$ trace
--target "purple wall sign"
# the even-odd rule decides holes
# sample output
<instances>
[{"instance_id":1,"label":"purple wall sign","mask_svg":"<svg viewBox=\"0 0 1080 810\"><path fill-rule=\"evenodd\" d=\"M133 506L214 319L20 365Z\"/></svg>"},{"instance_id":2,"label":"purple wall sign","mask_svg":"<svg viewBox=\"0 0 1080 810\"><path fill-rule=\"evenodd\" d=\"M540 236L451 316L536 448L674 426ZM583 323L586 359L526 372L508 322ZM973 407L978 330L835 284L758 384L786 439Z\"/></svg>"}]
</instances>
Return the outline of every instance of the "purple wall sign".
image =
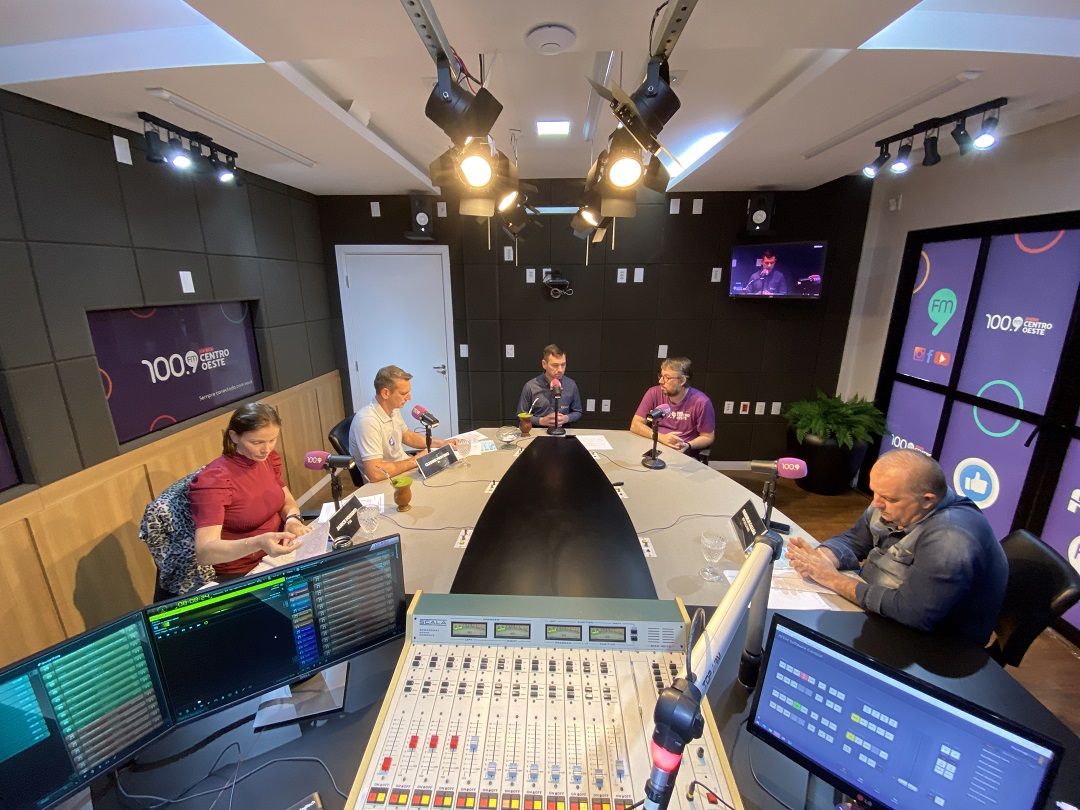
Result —
<instances>
[{"instance_id":1,"label":"purple wall sign","mask_svg":"<svg viewBox=\"0 0 1080 810\"><path fill-rule=\"evenodd\" d=\"M1000 539L1010 532L1015 511L1028 470L1033 448L1023 446L1033 428L1031 424L966 404L954 403L945 442L939 460L950 486L959 494L969 497L980 507Z\"/></svg>"},{"instance_id":2,"label":"purple wall sign","mask_svg":"<svg viewBox=\"0 0 1080 810\"><path fill-rule=\"evenodd\" d=\"M897 381L893 387L887 417L890 431L883 436L880 450L882 454L892 449L907 448L918 449L930 455L932 451L944 404L944 396Z\"/></svg>"},{"instance_id":3,"label":"purple wall sign","mask_svg":"<svg viewBox=\"0 0 1080 810\"><path fill-rule=\"evenodd\" d=\"M7 440L3 424L0 421L0 491L13 487L21 481L20 477L14 463Z\"/></svg>"},{"instance_id":4,"label":"purple wall sign","mask_svg":"<svg viewBox=\"0 0 1080 810\"><path fill-rule=\"evenodd\" d=\"M1044 412L1058 365L1080 278L1080 230L1041 233L1006 234L992 239L975 318L964 360L959 386L961 390L987 399L1039 413Z\"/></svg>"},{"instance_id":5,"label":"purple wall sign","mask_svg":"<svg viewBox=\"0 0 1080 810\"><path fill-rule=\"evenodd\" d=\"M251 308L246 302L218 304L202 304L160 307L143 311L113 310L86 313L104 388L120 443L126 442L263 391L254 337Z\"/></svg>"},{"instance_id":6,"label":"purple wall sign","mask_svg":"<svg viewBox=\"0 0 1080 810\"><path fill-rule=\"evenodd\" d=\"M947 242L927 243L923 247L915 282L897 372L917 378L947 385L951 376L981 239L967 239Z\"/></svg>"},{"instance_id":7,"label":"purple wall sign","mask_svg":"<svg viewBox=\"0 0 1080 810\"><path fill-rule=\"evenodd\" d=\"M1042 533L1042 539L1068 559L1075 569L1080 571L1080 440L1073 439L1071 443ZM1065 612L1064 617L1075 627L1080 627L1080 604Z\"/></svg>"}]
</instances>

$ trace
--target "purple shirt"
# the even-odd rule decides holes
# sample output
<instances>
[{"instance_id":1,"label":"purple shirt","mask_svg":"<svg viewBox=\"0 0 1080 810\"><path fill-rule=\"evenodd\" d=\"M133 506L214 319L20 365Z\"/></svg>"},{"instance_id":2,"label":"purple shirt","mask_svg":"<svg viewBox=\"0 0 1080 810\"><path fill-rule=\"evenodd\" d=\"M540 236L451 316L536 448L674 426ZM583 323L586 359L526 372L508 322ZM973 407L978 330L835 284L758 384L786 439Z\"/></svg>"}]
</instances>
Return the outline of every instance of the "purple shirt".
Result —
<instances>
[{"instance_id":1,"label":"purple shirt","mask_svg":"<svg viewBox=\"0 0 1080 810\"><path fill-rule=\"evenodd\" d=\"M648 412L663 404L669 405L672 409L671 414L661 419L659 425L659 433L674 433L683 441L688 442L704 433L712 433L715 429L715 416L711 399L699 390L690 387L680 403L673 403L660 386L656 385L648 389L636 411L636 415L644 418Z\"/></svg>"}]
</instances>

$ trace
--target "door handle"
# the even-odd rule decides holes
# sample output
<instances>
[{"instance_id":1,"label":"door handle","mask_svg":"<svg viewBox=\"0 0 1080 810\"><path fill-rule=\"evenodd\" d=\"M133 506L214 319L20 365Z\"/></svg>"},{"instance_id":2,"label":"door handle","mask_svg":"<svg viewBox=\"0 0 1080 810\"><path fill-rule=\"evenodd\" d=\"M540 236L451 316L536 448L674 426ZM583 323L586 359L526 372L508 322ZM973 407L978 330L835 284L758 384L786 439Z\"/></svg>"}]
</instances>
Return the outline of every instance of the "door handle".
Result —
<instances>
[{"instance_id":1,"label":"door handle","mask_svg":"<svg viewBox=\"0 0 1080 810\"><path fill-rule=\"evenodd\" d=\"M441 364L443 365L433 366L434 371L435 370L442 375L446 376L447 372L447 368L445 364Z\"/></svg>"}]
</instances>

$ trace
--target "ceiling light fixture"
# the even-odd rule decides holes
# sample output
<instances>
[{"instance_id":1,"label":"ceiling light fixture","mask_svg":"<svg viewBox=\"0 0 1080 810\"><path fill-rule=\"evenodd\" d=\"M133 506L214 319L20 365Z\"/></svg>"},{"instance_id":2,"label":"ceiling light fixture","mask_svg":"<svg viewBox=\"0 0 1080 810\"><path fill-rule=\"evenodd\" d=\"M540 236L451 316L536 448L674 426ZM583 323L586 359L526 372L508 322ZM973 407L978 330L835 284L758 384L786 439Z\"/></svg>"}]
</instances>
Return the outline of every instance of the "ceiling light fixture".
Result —
<instances>
[{"instance_id":1,"label":"ceiling light fixture","mask_svg":"<svg viewBox=\"0 0 1080 810\"><path fill-rule=\"evenodd\" d=\"M606 178L608 183L620 189L629 188L637 184L642 177L644 170L641 155L642 150L628 130L620 127L613 134L609 145Z\"/></svg>"},{"instance_id":2,"label":"ceiling light fixture","mask_svg":"<svg viewBox=\"0 0 1080 810\"><path fill-rule=\"evenodd\" d=\"M939 151L939 129L953 124L950 134L961 155L966 155L972 148L987 149L995 143L1000 109L1008 103L1008 98L1002 97L938 118L933 118L920 122L909 129L880 140L875 144L880 150L879 156L861 171L868 177L875 177L888 158L888 146L897 141L900 145L896 159L890 167L891 172L899 174L907 171L910 166L910 153L915 135L924 135L923 145L924 151L922 166L934 166L942 160ZM965 127L967 119L978 115L984 116L976 144Z\"/></svg>"},{"instance_id":3,"label":"ceiling light fixture","mask_svg":"<svg viewBox=\"0 0 1080 810\"><path fill-rule=\"evenodd\" d=\"M201 172L213 172L220 182L243 185L242 174L236 167L237 153L215 142L208 136L200 132L190 131L145 112L139 112L138 116L144 123L144 136L147 152L147 161L153 163L169 163L176 168L183 170L194 169ZM168 143L163 142L163 133Z\"/></svg>"},{"instance_id":4,"label":"ceiling light fixture","mask_svg":"<svg viewBox=\"0 0 1080 810\"><path fill-rule=\"evenodd\" d=\"M879 154L874 161L863 168L862 173L867 177L874 178L883 166L889 161L891 156L886 145L881 145Z\"/></svg>"},{"instance_id":5,"label":"ceiling light fixture","mask_svg":"<svg viewBox=\"0 0 1080 810\"><path fill-rule=\"evenodd\" d=\"M558 121L536 121L536 131L538 136L568 136L571 124L569 120L562 120Z\"/></svg>"},{"instance_id":6,"label":"ceiling light fixture","mask_svg":"<svg viewBox=\"0 0 1080 810\"><path fill-rule=\"evenodd\" d=\"M895 174L899 174L907 172L910 167L910 154L913 146L909 140L908 142L902 143L898 149L897 156L890 166L890 171Z\"/></svg>"},{"instance_id":7,"label":"ceiling light fixture","mask_svg":"<svg viewBox=\"0 0 1080 810\"><path fill-rule=\"evenodd\" d=\"M975 138L972 145L979 150L986 150L994 146L997 140L996 131L998 124L998 117L996 109L989 115L984 117L979 133Z\"/></svg>"},{"instance_id":8,"label":"ceiling light fixture","mask_svg":"<svg viewBox=\"0 0 1080 810\"><path fill-rule=\"evenodd\" d=\"M146 88L149 94L262 146L309 168L313 168L318 165L315 161L249 129L164 88Z\"/></svg>"}]
</instances>

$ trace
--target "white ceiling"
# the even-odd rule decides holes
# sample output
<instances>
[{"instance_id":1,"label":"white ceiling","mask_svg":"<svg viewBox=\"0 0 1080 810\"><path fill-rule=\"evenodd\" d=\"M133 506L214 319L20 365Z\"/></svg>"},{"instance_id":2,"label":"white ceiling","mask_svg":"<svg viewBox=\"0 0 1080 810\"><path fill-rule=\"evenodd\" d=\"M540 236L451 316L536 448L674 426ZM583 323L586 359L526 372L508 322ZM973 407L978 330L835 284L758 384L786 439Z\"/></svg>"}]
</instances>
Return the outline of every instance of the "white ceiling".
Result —
<instances>
[{"instance_id":1,"label":"white ceiling","mask_svg":"<svg viewBox=\"0 0 1080 810\"><path fill-rule=\"evenodd\" d=\"M241 167L317 194L389 194L427 187L426 168L450 143L423 111L436 71L400 0L112 0L5 0L0 9L0 87L133 130L140 130L139 109L208 135L239 153ZM730 134L672 184L672 191L807 189L859 169L875 155L874 141L921 122L1003 95L1009 98L999 129L1005 136L1080 114L1080 4L1072 0L726 0L700 0L670 60L682 106L659 136L676 156L701 137L720 130ZM583 177L616 121L606 106L602 110L595 145L582 140L582 130L591 91L586 81L599 53L615 52L621 86L631 93L639 84L649 51L649 28L658 0L549 0L527 3L502 0L431 0L449 41L475 75L485 53L486 85L505 107L492 133L501 150L511 153L510 129L519 129L518 152L522 177ZM315 162L311 168L148 94L147 88L164 88ZM542 22L563 22L578 34L573 48L557 56L541 56L525 46L524 33ZM573 122L569 138L552 140L535 136L535 120L558 118ZM944 154L956 149L947 137L941 141ZM993 152L964 158L991 161ZM949 81L969 71L977 79Z\"/></svg>"}]
</instances>

